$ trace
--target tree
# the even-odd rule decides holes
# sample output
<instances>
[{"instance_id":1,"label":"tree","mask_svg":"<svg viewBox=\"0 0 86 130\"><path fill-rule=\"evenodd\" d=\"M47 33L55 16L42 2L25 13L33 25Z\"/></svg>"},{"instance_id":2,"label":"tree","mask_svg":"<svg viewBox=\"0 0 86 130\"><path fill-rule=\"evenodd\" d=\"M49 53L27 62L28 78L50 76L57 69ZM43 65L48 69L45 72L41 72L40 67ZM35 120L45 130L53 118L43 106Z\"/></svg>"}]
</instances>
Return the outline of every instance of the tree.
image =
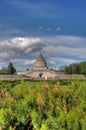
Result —
<instances>
[{"instance_id":1,"label":"tree","mask_svg":"<svg viewBox=\"0 0 86 130\"><path fill-rule=\"evenodd\" d=\"M65 73L68 74L80 74L80 64L76 63L72 64L70 64L70 65L65 67Z\"/></svg>"},{"instance_id":2,"label":"tree","mask_svg":"<svg viewBox=\"0 0 86 130\"><path fill-rule=\"evenodd\" d=\"M81 62L80 65L80 73L86 75L86 60L85 62Z\"/></svg>"},{"instance_id":3,"label":"tree","mask_svg":"<svg viewBox=\"0 0 86 130\"><path fill-rule=\"evenodd\" d=\"M14 68L13 63L10 62L8 66L8 73L11 74L15 73L16 71L15 66Z\"/></svg>"},{"instance_id":4,"label":"tree","mask_svg":"<svg viewBox=\"0 0 86 130\"><path fill-rule=\"evenodd\" d=\"M71 65L72 69L72 73L75 74L80 74L80 65L77 63L75 63Z\"/></svg>"}]
</instances>

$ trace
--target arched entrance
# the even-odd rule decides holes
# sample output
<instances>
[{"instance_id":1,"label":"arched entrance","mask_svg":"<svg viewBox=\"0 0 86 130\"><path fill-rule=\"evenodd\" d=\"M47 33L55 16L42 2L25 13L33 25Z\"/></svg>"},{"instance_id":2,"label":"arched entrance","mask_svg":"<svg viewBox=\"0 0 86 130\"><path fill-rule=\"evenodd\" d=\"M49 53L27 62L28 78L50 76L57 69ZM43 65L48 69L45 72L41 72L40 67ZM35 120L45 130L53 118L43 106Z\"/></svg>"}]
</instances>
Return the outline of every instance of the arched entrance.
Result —
<instances>
[{"instance_id":1,"label":"arched entrance","mask_svg":"<svg viewBox=\"0 0 86 130\"><path fill-rule=\"evenodd\" d=\"M38 76L40 78L42 78L43 74L44 73L39 73Z\"/></svg>"}]
</instances>

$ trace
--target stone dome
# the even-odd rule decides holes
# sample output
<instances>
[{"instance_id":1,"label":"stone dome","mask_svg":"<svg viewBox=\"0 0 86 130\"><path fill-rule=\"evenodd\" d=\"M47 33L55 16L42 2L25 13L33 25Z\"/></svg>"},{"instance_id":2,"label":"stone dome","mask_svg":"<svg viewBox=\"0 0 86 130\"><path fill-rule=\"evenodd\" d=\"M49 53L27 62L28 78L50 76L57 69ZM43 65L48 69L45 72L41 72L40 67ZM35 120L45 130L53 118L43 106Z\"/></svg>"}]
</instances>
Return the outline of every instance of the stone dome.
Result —
<instances>
[{"instance_id":1,"label":"stone dome","mask_svg":"<svg viewBox=\"0 0 86 130\"><path fill-rule=\"evenodd\" d=\"M40 53L35 63L33 68L36 69L47 69L47 64L41 53Z\"/></svg>"}]
</instances>

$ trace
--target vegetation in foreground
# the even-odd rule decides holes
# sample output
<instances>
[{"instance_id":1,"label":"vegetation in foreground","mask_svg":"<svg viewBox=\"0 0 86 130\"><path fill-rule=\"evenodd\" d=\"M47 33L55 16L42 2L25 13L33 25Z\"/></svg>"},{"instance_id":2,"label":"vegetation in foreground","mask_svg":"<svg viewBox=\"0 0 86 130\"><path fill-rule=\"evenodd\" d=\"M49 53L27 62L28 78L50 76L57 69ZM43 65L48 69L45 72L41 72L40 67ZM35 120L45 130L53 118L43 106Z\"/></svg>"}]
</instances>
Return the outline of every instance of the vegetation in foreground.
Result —
<instances>
[{"instance_id":1,"label":"vegetation in foreground","mask_svg":"<svg viewBox=\"0 0 86 130\"><path fill-rule=\"evenodd\" d=\"M86 130L86 81L83 80L79 81L75 81L69 82L65 80L61 81L50 81L46 82L40 81L41 82L35 81L37 82L25 81L0 81L0 129L3 130Z\"/></svg>"}]
</instances>

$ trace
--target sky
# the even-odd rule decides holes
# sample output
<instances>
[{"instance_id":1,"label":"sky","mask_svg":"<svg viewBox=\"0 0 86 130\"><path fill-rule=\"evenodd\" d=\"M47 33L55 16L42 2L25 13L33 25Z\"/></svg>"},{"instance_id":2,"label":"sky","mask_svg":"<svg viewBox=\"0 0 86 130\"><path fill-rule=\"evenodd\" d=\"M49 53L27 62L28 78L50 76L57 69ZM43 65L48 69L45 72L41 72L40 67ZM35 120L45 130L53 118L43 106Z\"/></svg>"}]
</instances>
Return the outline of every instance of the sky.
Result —
<instances>
[{"instance_id":1,"label":"sky","mask_svg":"<svg viewBox=\"0 0 86 130\"><path fill-rule=\"evenodd\" d=\"M42 53L44 57L47 62L49 67L58 69L61 66L68 65L73 63L77 63L81 62L86 61L86 0L1 0L0 3L0 69L7 66L9 62L13 63L17 70L23 70L32 67L34 63L40 52Z\"/></svg>"}]
</instances>

